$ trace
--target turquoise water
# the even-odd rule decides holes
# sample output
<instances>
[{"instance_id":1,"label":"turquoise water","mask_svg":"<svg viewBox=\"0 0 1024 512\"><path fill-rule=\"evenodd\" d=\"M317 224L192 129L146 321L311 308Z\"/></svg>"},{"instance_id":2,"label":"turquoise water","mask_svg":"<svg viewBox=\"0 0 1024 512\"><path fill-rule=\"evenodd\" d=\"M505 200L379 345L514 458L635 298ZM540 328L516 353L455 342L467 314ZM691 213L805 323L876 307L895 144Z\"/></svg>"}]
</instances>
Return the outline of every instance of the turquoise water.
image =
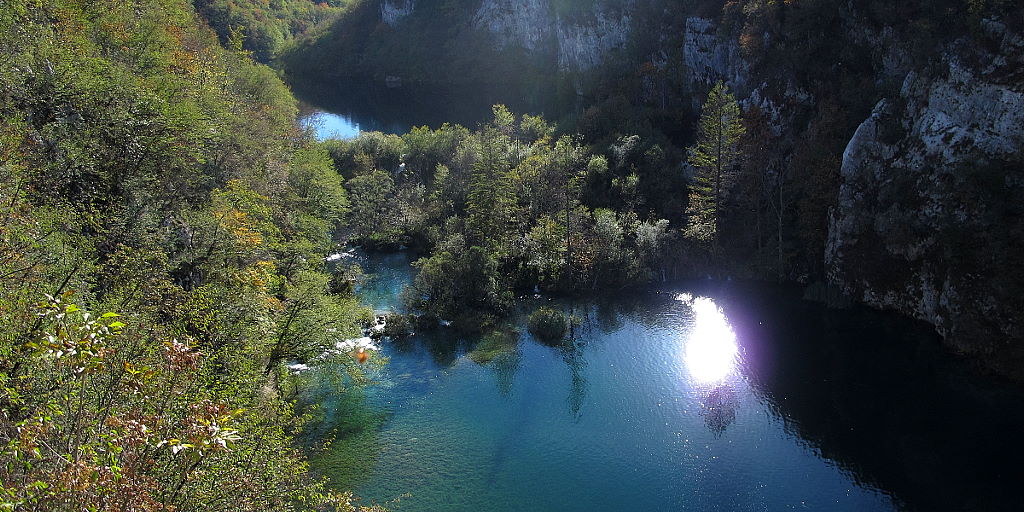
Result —
<instances>
[{"instance_id":1,"label":"turquoise water","mask_svg":"<svg viewBox=\"0 0 1024 512\"><path fill-rule=\"evenodd\" d=\"M323 457L318 464L339 488L352 489L367 502L381 502L398 511L568 511L627 510L764 511L787 510L867 511L882 510L1013 510L1022 451L1015 437L1023 423L1020 390L986 380L943 351L928 330L897 318L866 311L834 312L800 300L792 291L748 285L701 283L666 287L608 300L570 304L533 299L530 306L547 304L573 311L582 320L569 342L550 347L533 339L517 319L504 331L466 340L444 329L382 344L389 361L361 404L378 422L358 433L358 445L368 461L358 465L342 457ZM382 310L398 306L392 296L413 274L404 255L361 257L372 279L360 289L366 300ZM354 413L341 407L339 417ZM338 451L353 445L339 442Z\"/></svg>"},{"instance_id":2,"label":"turquoise water","mask_svg":"<svg viewBox=\"0 0 1024 512\"><path fill-rule=\"evenodd\" d=\"M356 290L361 302L380 311L395 311L400 309L400 302L399 295L403 287L414 278L415 272L411 264L409 255L403 252L395 253L374 253L369 256L357 252L357 259L366 277Z\"/></svg>"}]
</instances>

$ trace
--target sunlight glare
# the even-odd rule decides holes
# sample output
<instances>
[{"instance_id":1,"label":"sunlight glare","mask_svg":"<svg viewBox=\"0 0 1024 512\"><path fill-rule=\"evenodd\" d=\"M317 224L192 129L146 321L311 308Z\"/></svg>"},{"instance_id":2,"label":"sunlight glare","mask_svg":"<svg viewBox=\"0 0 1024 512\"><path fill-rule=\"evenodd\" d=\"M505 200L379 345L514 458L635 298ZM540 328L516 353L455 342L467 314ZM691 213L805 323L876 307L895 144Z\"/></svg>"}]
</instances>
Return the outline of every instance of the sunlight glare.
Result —
<instances>
[{"instance_id":1,"label":"sunlight glare","mask_svg":"<svg viewBox=\"0 0 1024 512\"><path fill-rule=\"evenodd\" d=\"M718 306L710 298L700 297L688 301L694 313L694 326L686 343L684 360L691 375L699 383L712 383L722 380L732 371L738 351L735 334Z\"/></svg>"}]
</instances>

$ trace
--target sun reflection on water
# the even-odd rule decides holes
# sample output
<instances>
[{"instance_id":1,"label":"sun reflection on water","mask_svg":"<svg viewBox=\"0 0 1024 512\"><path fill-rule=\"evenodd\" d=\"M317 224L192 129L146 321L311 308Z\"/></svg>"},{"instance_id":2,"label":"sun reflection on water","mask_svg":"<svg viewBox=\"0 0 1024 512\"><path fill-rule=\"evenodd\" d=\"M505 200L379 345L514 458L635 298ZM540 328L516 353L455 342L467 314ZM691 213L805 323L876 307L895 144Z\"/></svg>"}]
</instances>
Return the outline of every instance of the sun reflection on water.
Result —
<instances>
[{"instance_id":1,"label":"sun reflection on water","mask_svg":"<svg viewBox=\"0 0 1024 512\"><path fill-rule=\"evenodd\" d=\"M680 294L676 299L688 304L694 313L694 325L685 344L685 364L692 378L699 383L712 384L721 381L730 374L735 366L738 350L735 334L721 310L712 299L705 297L694 297L689 294Z\"/></svg>"}]
</instances>

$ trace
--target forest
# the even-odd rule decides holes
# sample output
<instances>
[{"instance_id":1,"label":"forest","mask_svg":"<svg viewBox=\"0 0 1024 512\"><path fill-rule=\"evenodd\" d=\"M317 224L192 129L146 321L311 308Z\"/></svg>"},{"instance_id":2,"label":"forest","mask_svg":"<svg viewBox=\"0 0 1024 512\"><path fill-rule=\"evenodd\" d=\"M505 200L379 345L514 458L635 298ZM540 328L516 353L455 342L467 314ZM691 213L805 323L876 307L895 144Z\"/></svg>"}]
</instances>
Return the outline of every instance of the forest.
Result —
<instances>
[{"instance_id":1,"label":"forest","mask_svg":"<svg viewBox=\"0 0 1024 512\"><path fill-rule=\"evenodd\" d=\"M360 469L381 462L393 446L374 437L402 411L371 412L373 393L408 393L386 371L394 356L421 387L481 368L496 374L499 405L538 391L516 387L515 372L539 371L550 358L569 369L571 416L563 433L586 424L587 386L601 368L662 354L627 346L606 365L599 345L577 336L617 336L625 324L636 347L669 327L726 341L726 371L750 371L743 384L694 382L687 414L699 414L707 447L746 426L740 403L768 404L747 417L778 417L770 426L809 446L855 445L843 422L871 408L846 397L804 400L836 408L825 420L781 402L793 391L770 370L767 344L780 338L827 339L807 356L848 382L844 364L865 367L849 347L830 348L864 325L894 325L880 335L914 339L918 331L888 317L857 323L814 309L811 334L768 320L756 323L743 300L733 328L712 298L672 292L671 304L687 310L646 317L666 305L606 305L671 285L798 287L805 297L845 308L858 301L929 322L928 335L948 335L945 346L979 360L951 374L1019 379L1020 230L1020 152L1013 134L991 135L999 152L952 130L925 141L953 148L903 163L898 156L916 151L914 78L953 82L968 67L991 105L1009 105L1022 89L1014 31L1024 25L1021 8L1005 1L869 2L837 8L834 1L545 2L544 15L575 27L619 18L658 27L619 44L594 67L570 68L553 39L503 47L478 26L480 1L423 2L398 26L382 18L387 3L365 0L0 0L0 510L218 511L402 509L400 491L363 500L320 463L344 449ZM498 103L478 125L415 126L404 133L361 132L357 137L317 139L288 83L321 84L352 75L379 82L398 76L409 86L466 82L543 96L567 107L555 112L518 112ZM734 37L743 74L765 80L700 79L680 66L697 17L718 25L711 38ZM358 294L374 277L347 260L353 252L409 256L414 274L399 295L399 310L382 312ZM879 469L865 478L844 454L828 454L827 468L858 485L884 487L890 475ZM953 364L922 347L923 368L904 396L913 396ZM852 146L865 154L863 167L883 178L896 192L880 193L848 171ZM896 57L864 42L881 33L887 42L910 41ZM874 230L841 254L839 228ZM322 396L358 407L351 417L318 402ZM848 206L894 198L859 218ZM918 456L923 441L885 439ZM426 371L407 361L421 349L430 352ZM1017 396L1001 387L988 395L1014 404ZM905 508L895 491L879 511ZM932 230L912 212L928 213L943 229ZM351 432L363 413L374 432ZM900 275L906 262L926 268L921 274ZM495 454L495 468L521 452ZM639 396L614 411L626 411L650 396ZM990 248L984 255L957 250L962 246ZM867 125L875 138L856 146ZM878 275L892 289L867 286ZM525 424L525 405L510 424ZM638 376L642 385L666 372Z\"/></svg>"},{"instance_id":2,"label":"forest","mask_svg":"<svg viewBox=\"0 0 1024 512\"><path fill-rule=\"evenodd\" d=\"M0 8L0 166L3 210L0 231L0 447L0 502L5 510L274 510L317 508L353 509L348 495L330 489L308 472L306 458L294 439L311 413L296 411L285 363L317 359L333 346L336 338L357 334L370 315L344 286L334 286L323 259L335 244L331 236L349 212L349 198L326 150L296 127L296 102L278 76L242 48L224 48L190 3L183 1L97 2L16 0ZM363 370L347 356L329 367L344 376L339 386L359 386Z\"/></svg>"},{"instance_id":3,"label":"forest","mask_svg":"<svg viewBox=\"0 0 1024 512\"><path fill-rule=\"evenodd\" d=\"M296 410L294 377L286 364L319 364L342 376L340 388L364 384L363 368L346 355L322 358L338 340L357 336L372 314L353 297L350 274L329 273L324 259L341 239L378 249L411 246L429 255L418 262L419 276L406 295L410 306L431 318L455 318L464 329L483 329L510 309L517 291L534 288L561 293L625 287L659 278L680 237L659 214L679 218L684 204L651 192L679 187L685 179L664 169L664 183L638 183L637 168L665 166L660 148L624 136L604 154L593 154L578 135L558 135L546 120L495 106L493 121L475 131L458 126L422 127L400 136L371 133L353 140L317 142L296 125L296 102L274 71L254 61L264 51L217 35L198 16L217 5L192 6L183 2L80 2L56 0L12 3L0 19L6 60L2 71L3 277L2 412L4 504L15 509L252 510L320 505L349 506L350 501L310 474L296 438L316 411Z\"/></svg>"},{"instance_id":4,"label":"forest","mask_svg":"<svg viewBox=\"0 0 1024 512\"><path fill-rule=\"evenodd\" d=\"M422 314L421 323L444 319L469 330L483 329L512 308L516 296L535 290L560 295L607 293L683 275L721 271L725 266L717 263L722 244L718 235L721 213L736 208L737 199L725 191L733 187L744 128L736 100L721 83L710 93L701 125L699 142L691 151L693 185L688 199L676 192L686 188L687 175L671 170L659 145L643 143L639 136L622 137L605 152L593 154L578 135L555 135L555 128L542 118L525 114L518 117L500 104L493 108L493 120L474 131L446 124L435 130L422 126L400 136L370 132L350 140L328 140L324 145L343 176L350 199L350 240L364 247L393 250L401 247L427 254L415 263L419 275L403 296L410 309ZM654 179L640 183L638 168ZM683 230L669 227L687 218Z\"/></svg>"},{"instance_id":5,"label":"forest","mask_svg":"<svg viewBox=\"0 0 1024 512\"><path fill-rule=\"evenodd\" d=\"M723 79L743 106L742 112L749 136L743 141L745 157L736 159L735 199L751 202L723 215L723 250L718 259L732 274L805 283L824 282L828 271L823 258L828 236L829 209L836 207L843 153L853 133L881 98L898 94L906 71L943 75L941 60L962 37L981 49L999 47L998 39L983 33L983 20L995 16L1013 28L1022 26L1021 13L1008 1L912 1L897 5L882 1L851 5L830 1L805 2L689 0L683 2L637 1L540 2L505 21L502 30L517 32L523 23L529 27L524 40L495 44L481 19L483 5L506 5L499 0L453 0L435 5L427 1L395 25L380 21L379 2L352 2L339 17L282 47L275 64L295 83L323 85L345 77L401 77L408 83L472 84L484 90L517 91L528 98L552 99L564 108L548 108L545 116L560 134L579 134L586 145L607 157L622 137L636 137L642 153L649 150L664 155L652 164L633 163L647 207L682 228L686 206L673 191L686 184L676 181L696 140L701 107L716 82ZM591 68L567 67L559 53L585 51L586 44L557 35L600 19L614 19L628 10L629 27L643 27ZM714 41L729 48L713 48L711 60L699 65L727 67L712 71L687 69L688 22L696 18L715 20ZM531 49L521 45L537 33L541 34ZM964 49L969 66L981 57ZM600 205L629 208L622 200ZM563 25L545 28L551 17Z\"/></svg>"}]
</instances>

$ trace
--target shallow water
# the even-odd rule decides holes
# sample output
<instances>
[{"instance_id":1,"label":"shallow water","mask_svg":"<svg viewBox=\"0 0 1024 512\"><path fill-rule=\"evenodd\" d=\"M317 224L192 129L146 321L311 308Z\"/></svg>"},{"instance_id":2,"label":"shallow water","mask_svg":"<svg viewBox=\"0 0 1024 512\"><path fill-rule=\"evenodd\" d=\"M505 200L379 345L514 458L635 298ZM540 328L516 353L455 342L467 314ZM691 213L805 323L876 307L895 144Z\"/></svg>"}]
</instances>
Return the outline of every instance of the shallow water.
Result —
<instances>
[{"instance_id":1,"label":"shallow water","mask_svg":"<svg viewBox=\"0 0 1024 512\"><path fill-rule=\"evenodd\" d=\"M519 318L505 330L466 340L444 329L382 344L390 361L358 406L335 404L339 418L372 417L371 428L340 434L336 449L314 462L339 488L352 489L366 501L384 502L401 511L452 510L767 510L1016 510L1024 407L1020 388L980 376L941 348L927 328L895 317L862 310L835 312L801 300L790 290L763 286L699 283L671 286L609 300L571 304L532 300L575 312L581 320L569 342L552 347L534 340ZM372 278L359 293L379 310L398 307L393 296L413 274L401 255L360 256ZM357 445L363 461L336 455Z\"/></svg>"}]
</instances>

